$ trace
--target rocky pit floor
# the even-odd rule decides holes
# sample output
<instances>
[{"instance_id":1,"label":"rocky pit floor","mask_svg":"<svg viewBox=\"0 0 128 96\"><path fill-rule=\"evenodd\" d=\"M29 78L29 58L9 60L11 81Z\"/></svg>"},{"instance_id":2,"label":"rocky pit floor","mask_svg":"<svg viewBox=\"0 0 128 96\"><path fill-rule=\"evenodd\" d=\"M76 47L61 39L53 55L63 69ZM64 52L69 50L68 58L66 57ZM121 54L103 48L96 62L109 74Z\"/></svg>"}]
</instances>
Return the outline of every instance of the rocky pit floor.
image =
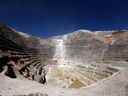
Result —
<instances>
[{"instance_id":1,"label":"rocky pit floor","mask_svg":"<svg viewBox=\"0 0 128 96\"><path fill-rule=\"evenodd\" d=\"M0 74L0 96L128 96L128 69L123 69L119 71L108 77L93 83L92 84L85 87L85 86L77 88L71 88L56 86L53 84L48 83L44 85L37 83L37 82L24 79L25 80L15 79L11 79L7 77L2 74ZM75 72L74 74L76 74Z\"/></svg>"},{"instance_id":2,"label":"rocky pit floor","mask_svg":"<svg viewBox=\"0 0 128 96\"><path fill-rule=\"evenodd\" d=\"M96 66L88 65L84 66L79 64L80 65L75 65L67 64L69 65L63 64L65 65L59 65L54 68L51 68L49 72L47 74L47 83L51 85L56 86L63 88L74 88L78 89L82 87L85 87L97 82L98 81L108 77L112 75L116 72L119 70L117 68L116 70L108 67L108 65L103 65L102 63L102 69L101 66L97 66L96 68Z\"/></svg>"}]
</instances>

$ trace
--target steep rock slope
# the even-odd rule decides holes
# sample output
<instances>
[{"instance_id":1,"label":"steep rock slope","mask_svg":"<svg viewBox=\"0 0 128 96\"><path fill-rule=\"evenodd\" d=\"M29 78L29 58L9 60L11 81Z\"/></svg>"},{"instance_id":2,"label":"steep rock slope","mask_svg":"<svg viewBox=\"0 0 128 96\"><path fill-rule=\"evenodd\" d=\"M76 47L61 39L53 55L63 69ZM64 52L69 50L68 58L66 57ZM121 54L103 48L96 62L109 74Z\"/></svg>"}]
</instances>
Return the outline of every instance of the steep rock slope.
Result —
<instances>
[{"instance_id":1,"label":"steep rock slope","mask_svg":"<svg viewBox=\"0 0 128 96\"><path fill-rule=\"evenodd\" d=\"M62 39L64 42L66 49L66 58L83 62L91 62L107 60L109 61L112 60L117 61L115 60L122 61L120 60L127 61L128 53L127 49L128 45L128 32L127 30L109 31L96 31L92 32L87 30L78 30L78 31L60 36L54 37L53 40L54 42L54 39ZM111 44L106 42L107 39L110 39Z\"/></svg>"},{"instance_id":2,"label":"steep rock slope","mask_svg":"<svg viewBox=\"0 0 128 96\"><path fill-rule=\"evenodd\" d=\"M33 49L38 48L39 43L40 45L39 38L32 36L22 32L19 32L9 26L2 24L0 24L0 35L6 38L7 39L11 40L12 41L22 47L26 47L26 49L29 48Z\"/></svg>"},{"instance_id":3,"label":"steep rock slope","mask_svg":"<svg viewBox=\"0 0 128 96\"><path fill-rule=\"evenodd\" d=\"M117 31L119 32L114 32L112 33L113 43L108 47L107 47L106 51L104 55L106 55L104 57L108 60L113 60L118 61L116 60L121 61L127 61L128 59L128 49L127 51L128 47L128 31Z\"/></svg>"},{"instance_id":4,"label":"steep rock slope","mask_svg":"<svg viewBox=\"0 0 128 96\"><path fill-rule=\"evenodd\" d=\"M26 78L35 80L41 83L43 81L41 81L45 73L43 73L45 69L44 70L44 65L45 67L47 61L52 55L48 53L51 53L49 47L46 46L49 46L45 44L45 46L40 44L40 39L36 37L30 36L27 34L20 32L18 32L8 26L1 24L0 27L0 62L0 72L5 71L6 71L5 74L6 75L12 78L20 77L21 78L25 77ZM39 70L41 70L41 72L39 75ZM21 75L23 76L20 76Z\"/></svg>"},{"instance_id":5,"label":"steep rock slope","mask_svg":"<svg viewBox=\"0 0 128 96\"><path fill-rule=\"evenodd\" d=\"M101 58L100 55L101 57L103 46L104 48L104 43L96 38L95 37L94 33L89 31L79 30L77 31L72 34L68 36L67 37L66 43L67 49L67 56L69 53L69 58L73 57L74 59L78 59L78 60L86 63L87 61L87 63Z\"/></svg>"}]
</instances>

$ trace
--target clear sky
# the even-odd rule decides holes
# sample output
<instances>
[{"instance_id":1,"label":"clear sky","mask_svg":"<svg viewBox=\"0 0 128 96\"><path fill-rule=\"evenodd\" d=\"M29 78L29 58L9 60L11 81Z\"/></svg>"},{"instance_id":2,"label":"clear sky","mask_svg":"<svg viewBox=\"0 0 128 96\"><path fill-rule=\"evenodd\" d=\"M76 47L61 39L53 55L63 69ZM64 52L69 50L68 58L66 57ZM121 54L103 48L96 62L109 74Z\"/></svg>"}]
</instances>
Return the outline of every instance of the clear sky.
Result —
<instances>
[{"instance_id":1,"label":"clear sky","mask_svg":"<svg viewBox=\"0 0 128 96\"><path fill-rule=\"evenodd\" d=\"M37 36L43 37L47 37L66 33L75 31L79 29L98 30L102 30L123 29L128 29L128 0L0 0L0 21L9 25L20 31L21 31Z\"/></svg>"}]
</instances>

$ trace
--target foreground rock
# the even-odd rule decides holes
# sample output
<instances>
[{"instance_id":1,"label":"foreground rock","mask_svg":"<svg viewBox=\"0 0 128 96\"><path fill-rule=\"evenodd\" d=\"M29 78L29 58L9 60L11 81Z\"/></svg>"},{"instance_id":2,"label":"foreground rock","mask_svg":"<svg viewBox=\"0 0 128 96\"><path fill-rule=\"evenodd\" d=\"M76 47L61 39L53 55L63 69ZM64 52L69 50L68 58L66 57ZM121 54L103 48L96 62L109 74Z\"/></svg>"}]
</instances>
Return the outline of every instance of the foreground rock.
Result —
<instances>
[{"instance_id":1,"label":"foreground rock","mask_svg":"<svg viewBox=\"0 0 128 96\"><path fill-rule=\"evenodd\" d=\"M5 96L128 96L128 70L123 70L119 72L114 74L114 75L97 83L91 85L85 88L77 89L79 90L73 89L59 88L47 85L48 86L42 86L41 84L34 82L26 80L22 80L10 79L2 75L0 75L0 95ZM42 94L40 95L30 95L32 94Z\"/></svg>"}]
</instances>

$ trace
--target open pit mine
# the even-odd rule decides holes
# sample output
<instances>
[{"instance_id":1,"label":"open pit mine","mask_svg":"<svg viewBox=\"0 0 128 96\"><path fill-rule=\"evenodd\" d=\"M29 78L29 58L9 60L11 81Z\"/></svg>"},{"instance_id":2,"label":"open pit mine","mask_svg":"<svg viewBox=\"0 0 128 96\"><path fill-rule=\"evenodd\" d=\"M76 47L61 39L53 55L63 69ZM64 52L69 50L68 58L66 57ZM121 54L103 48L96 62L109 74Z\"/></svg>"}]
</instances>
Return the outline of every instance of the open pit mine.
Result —
<instances>
[{"instance_id":1,"label":"open pit mine","mask_svg":"<svg viewBox=\"0 0 128 96\"><path fill-rule=\"evenodd\" d=\"M22 32L17 31L9 26L1 24L0 27L0 96L128 96L128 30L103 31L94 31L94 32L87 30L79 30L71 33L58 36L55 36L47 38L41 38L32 36Z\"/></svg>"}]
</instances>

